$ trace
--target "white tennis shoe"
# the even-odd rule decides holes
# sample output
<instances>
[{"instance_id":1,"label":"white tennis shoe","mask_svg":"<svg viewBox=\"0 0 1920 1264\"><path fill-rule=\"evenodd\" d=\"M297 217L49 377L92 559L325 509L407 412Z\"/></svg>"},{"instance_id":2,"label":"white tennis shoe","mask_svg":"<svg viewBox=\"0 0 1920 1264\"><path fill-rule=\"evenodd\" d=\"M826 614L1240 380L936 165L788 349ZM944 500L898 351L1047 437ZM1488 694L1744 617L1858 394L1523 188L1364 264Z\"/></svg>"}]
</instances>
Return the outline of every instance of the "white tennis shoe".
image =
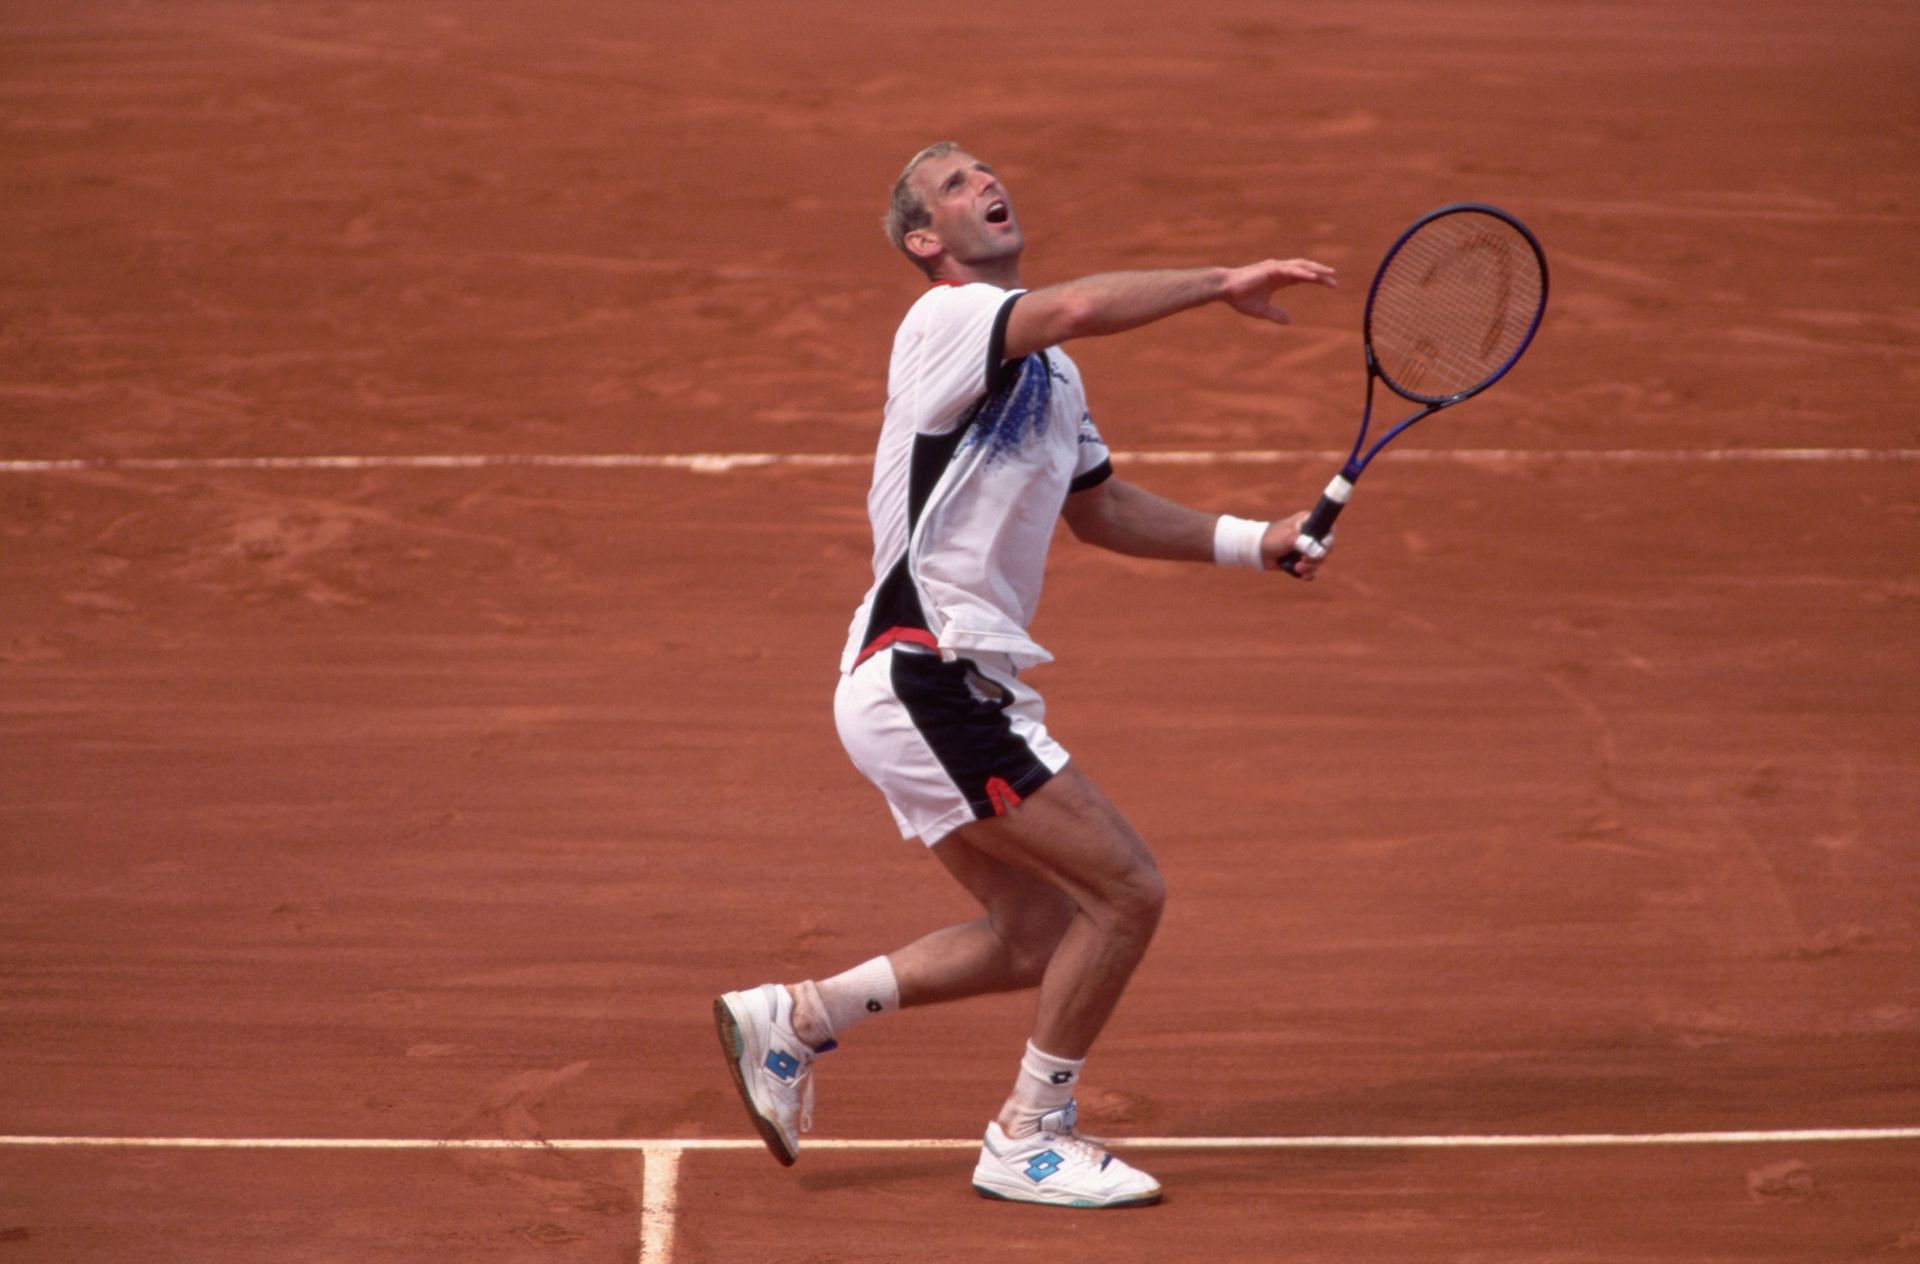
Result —
<instances>
[{"instance_id":1,"label":"white tennis shoe","mask_svg":"<svg viewBox=\"0 0 1920 1264\"><path fill-rule=\"evenodd\" d=\"M1040 1131L1033 1136L1010 1140L996 1121L988 1125L981 1154L973 1174L973 1188L983 1196L1001 1200L1080 1208L1115 1208L1150 1205L1161 1201L1163 1191L1157 1181L1111 1154L1102 1145L1076 1134L1076 1106L1071 1104L1042 1118Z\"/></svg>"},{"instance_id":2,"label":"white tennis shoe","mask_svg":"<svg viewBox=\"0 0 1920 1264\"><path fill-rule=\"evenodd\" d=\"M799 1039L792 1028L793 1000L786 988L776 984L766 984L746 992L729 992L714 1002L714 1013L720 1042L734 1080L753 1123L775 1158L784 1165L792 1165L798 1157L800 1133L811 1129L814 1098L812 1067L816 1051Z\"/></svg>"}]
</instances>

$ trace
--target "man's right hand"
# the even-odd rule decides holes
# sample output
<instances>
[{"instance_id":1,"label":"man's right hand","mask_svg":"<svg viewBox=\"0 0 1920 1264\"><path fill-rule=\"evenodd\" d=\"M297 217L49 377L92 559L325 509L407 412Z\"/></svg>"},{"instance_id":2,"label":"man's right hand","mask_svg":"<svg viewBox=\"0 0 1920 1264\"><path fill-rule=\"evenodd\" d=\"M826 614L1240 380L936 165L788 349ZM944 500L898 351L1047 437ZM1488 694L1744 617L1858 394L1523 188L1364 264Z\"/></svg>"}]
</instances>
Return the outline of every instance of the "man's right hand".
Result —
<instances>
[{"instance_id":1,"label":"man's right hand","mask_svg":"<svg viewBox=\"0 0 1920 1264\"><path fill-rule=\"evenodd\" d=\"M1223 300L1242 314L1280 324L1290 324L1290 315L1273 302L1273 296L1279 289L1298 284L1317 284L1335 288L1338 283L1333 267L1307 259L1271 260L1228 270Z\"/></svg>"}]
</instances>

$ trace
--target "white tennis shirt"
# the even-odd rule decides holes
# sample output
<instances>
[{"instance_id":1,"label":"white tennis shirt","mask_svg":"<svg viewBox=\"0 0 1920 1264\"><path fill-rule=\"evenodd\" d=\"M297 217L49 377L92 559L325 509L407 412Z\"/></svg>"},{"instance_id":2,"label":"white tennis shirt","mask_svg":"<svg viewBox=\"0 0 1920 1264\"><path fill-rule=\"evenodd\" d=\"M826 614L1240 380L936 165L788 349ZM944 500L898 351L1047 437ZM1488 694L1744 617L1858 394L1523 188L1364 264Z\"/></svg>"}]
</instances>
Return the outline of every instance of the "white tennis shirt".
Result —
<instances>
[{"instance_id":1,"label":"white tennis shirt","mask_svg":"<svg viewBox=\"0 0 1920 1264\"><path fill-rule=\"evenodd\" d=\"M912 306L896 333L889 372L888 396L867 503L874 539L873 582L852 622L841 668L849 672L869 646L888 636L935 646L949 659L975 651L1005 655L1017 669L1052 660L1030 635L1053 531L1069 491L1095 486L1111 474L1109 451L1091 420L1078 368L1058 347L1007 362L1003 357L1005 321L1024 291L974 283L935 286Z\"/></svg>"}]
</instances>

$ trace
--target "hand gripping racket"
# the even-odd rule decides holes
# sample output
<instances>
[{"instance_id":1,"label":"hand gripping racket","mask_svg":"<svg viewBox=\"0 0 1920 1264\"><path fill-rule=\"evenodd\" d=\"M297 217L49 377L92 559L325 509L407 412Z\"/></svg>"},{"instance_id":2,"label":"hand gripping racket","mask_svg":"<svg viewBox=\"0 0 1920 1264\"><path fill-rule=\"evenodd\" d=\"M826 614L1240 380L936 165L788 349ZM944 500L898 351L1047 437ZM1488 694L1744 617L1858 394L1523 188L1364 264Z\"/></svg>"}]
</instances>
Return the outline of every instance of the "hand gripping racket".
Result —
<instances>
[{"instance_id":1,"label":"hand gripping racket","mask_svg":"<svg viewBox=\"0 0 1920 1264\"><path fill-rule=\"evenodd\" d=\"M1489 205L1462 203L1431 211L1408 228L1387 252L1369 291L1363 328L1368 379L1366 405L1353 451L1303 524L1297 546L1279 562L1292 575L1307 551L1320 551L1363 470L1388 443L1422 419L1484 391L1512 368L1531 342L1544 314L1548 285L1545 257L1534 235L1511 214ZM1376 380L1421 407L1366 448Z\"/></svg>"}]
</instances>

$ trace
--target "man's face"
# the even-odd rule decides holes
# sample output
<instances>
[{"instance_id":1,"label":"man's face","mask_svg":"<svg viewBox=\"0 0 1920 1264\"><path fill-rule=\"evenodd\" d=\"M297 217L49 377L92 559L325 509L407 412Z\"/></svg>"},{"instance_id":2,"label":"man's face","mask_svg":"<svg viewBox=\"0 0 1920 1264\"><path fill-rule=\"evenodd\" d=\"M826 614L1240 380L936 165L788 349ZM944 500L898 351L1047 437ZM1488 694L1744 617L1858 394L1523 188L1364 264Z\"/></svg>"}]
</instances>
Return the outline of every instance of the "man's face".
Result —
<instances>
[{"instance_id":1,"label":"man's face","mask_svg":"<svg viewBox=\"0 0 1920 1264\"><path fill-rule=\"evenodd\" d=\"M923 161L912 177L932 218L927 227L908 234L908 243L924 255L928 246L937 244L947 257L964 264L975 264L1019 256L1025 242L1009 197L991 167L961 150Z\"/></svg>"}]
</instances>

